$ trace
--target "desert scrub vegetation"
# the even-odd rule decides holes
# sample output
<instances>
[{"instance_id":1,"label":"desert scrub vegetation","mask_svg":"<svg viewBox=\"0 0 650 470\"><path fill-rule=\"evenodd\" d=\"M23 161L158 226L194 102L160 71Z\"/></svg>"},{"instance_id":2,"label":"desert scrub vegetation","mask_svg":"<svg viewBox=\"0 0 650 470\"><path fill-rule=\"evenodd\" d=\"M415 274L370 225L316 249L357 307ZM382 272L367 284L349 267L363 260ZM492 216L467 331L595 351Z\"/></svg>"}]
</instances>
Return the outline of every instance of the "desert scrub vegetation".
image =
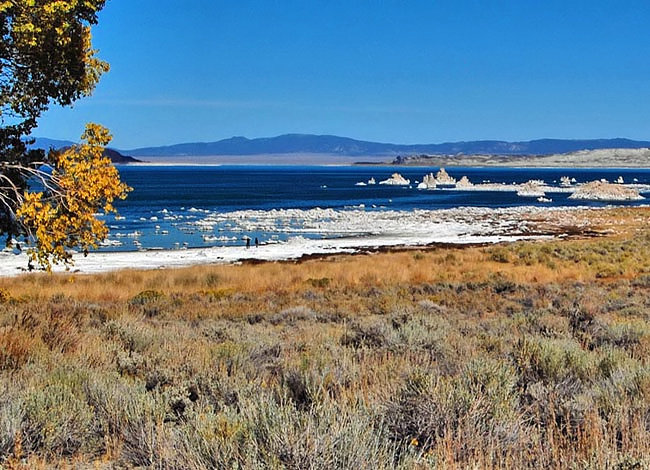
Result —
<instances>
[{"instance_id":1,"label":"desert scrub vegetation","mask_svg":"<svg viewBox=\"0 0 650 470\"><path fill-rule=\"evenodd\" d=\"M564 241L523 242L490 247L440 248L286 263L208 267L152 272L125 271L96 276L36 275L0 280L0 465L4 468L290 468L547 468L556 469L638 469L650 467L650 311L649 230L639 227L612 237Z\"/></svg>"}]
</instances>

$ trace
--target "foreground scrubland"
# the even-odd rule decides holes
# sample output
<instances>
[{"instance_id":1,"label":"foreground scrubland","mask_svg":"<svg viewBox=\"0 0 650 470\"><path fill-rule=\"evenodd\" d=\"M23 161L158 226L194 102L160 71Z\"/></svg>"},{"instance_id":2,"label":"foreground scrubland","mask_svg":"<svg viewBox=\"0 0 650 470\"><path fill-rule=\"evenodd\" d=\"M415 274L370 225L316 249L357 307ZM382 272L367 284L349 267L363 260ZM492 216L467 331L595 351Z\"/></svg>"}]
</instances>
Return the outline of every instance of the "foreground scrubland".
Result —
<instances>
[{"instance_id":1,"label":"foreground scrubland","mask_svg":"<svg viewBox=\"0 0 650 470\"><path fill-rule=\"evenodd\" d=\"M650 233L647 209L600 213L597 229L616 229L614 234L598 238L528 242L487 247L443 248L327 258L302 262L209 267L147 272L125 271L96 276L36 275L0 280L0 463L5 468L277 468L519 468L650 469Z\"/></svg>"}]
</instances>

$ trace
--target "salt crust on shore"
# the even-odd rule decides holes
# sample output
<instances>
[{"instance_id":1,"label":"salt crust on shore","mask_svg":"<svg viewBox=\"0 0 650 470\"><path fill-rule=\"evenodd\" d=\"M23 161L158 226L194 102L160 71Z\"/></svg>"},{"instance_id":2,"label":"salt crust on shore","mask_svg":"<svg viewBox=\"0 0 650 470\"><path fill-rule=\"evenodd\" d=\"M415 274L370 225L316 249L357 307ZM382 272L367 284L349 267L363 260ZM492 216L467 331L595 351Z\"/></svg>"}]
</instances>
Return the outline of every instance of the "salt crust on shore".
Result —
<instances>
[{"instance_id":1,"label":"salt crust on shore","mask_svg":"<svg viewBox=\"0 0 650 470\"><path fill-rule=\"evenodd\" d=\"M154 269L216 263L223 264L255 259L269 261L295 259L303 256L358 252L370 248L398 246L419 246L435 243L464 244L475 243L492 243L532 237L526 234L534 229L525 216L543 213L546 209L531 207L498 209L478 208L461 208L446 210L380 211L319 209L303 210L294 209L262 211L241 211L219 214L213 212L195 224L211 227L221 220L233 221L244 231L266 230L271 232L318 233L329 238L313 239L297 236L282 243L265 244L257 248L246 249L242 246L233 246L191 249L124 252L92 252L86 257L75 253L73 271L94 273L125 269ZM0 276L11 276L21 274L27 265L27 255L0 252ZM56 266L54 271L64 271L64 267ZM560 211L569 209L554 209Z\"/></svg>"}]
</instances>

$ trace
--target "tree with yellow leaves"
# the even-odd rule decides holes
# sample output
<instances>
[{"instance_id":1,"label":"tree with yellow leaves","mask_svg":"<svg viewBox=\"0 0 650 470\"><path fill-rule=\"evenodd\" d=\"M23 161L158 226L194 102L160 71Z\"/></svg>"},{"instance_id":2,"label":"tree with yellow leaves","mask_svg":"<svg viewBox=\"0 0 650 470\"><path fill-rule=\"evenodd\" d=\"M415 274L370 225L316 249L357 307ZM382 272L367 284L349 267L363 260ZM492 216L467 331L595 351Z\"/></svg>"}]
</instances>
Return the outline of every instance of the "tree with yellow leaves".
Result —
<instances>
[{"instance_id":1,"label":"tree with yellow leaves","mask_svg":"<svg viewBox=\"0 0 650 470\"><path fill-rule=\"evenodd\" d=\"M98 59L92 46L90 27L97 23L97 14L104 6L106 0L0 0L0 235L6 236L8 245L21 237L28 247L31 260L48 269L52 263L71 263L70 248L79 248L86 252L106 237L108 228L93 214L113 211L113 200L125 197L129 188L121 182L117 171L102 153L111 136L106 129L94 124L88 124L80 144L60 152L27 149L30 141L26 138L37 125L37 119L51 104L66 105L92 93L101 75L108 70L108 64Z\"/></svg>"}]
</instances>

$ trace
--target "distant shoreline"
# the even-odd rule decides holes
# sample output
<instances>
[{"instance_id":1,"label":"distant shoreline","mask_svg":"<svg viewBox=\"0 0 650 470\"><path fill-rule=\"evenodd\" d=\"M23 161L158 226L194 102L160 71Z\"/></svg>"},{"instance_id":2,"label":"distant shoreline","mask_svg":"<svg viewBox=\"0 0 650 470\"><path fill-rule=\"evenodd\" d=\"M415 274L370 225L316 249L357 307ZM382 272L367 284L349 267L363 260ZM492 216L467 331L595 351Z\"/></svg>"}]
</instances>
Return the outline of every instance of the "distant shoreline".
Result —
<instances>
[{"instance_id":1,"label":"distant shoreline","mask_svg":"<svg viewBox=\"0 0 650 470\"><path fill-rule=\"evenodd\" d=\"M173 166L177 165L198 166L247 165L326 166L369 166L422 167L500 167L523 168L636 168L641 169L650 167L650 149L603 149L574 152L566 154L517 156L501 155L442 155L393 157L384 155L350 156L308 153L238 155L190 156L151 156L144 162L128 164L142 166Z\"/></svg>"},{"instance_id":2,"label":"distant shoreline","mask_svg":"<svg viewBox=\"0 0 650 470\"><path fill-rule=\"evenodd\" d=\"M390 165L390 157L382 156L358 157L323 154L307 154L297 153L295 154L271 154L249 155L224 155L202 156L151 156L139 158L146 158L146 162L131 164L131 166L150 165L168 166L181 165L211 166L234 165L280 165L295 166L306 165L323 166L328 165L351 166L357 165L357 159L371 159L373 164L382 165Z\"/></svg>"}]
</instances>

